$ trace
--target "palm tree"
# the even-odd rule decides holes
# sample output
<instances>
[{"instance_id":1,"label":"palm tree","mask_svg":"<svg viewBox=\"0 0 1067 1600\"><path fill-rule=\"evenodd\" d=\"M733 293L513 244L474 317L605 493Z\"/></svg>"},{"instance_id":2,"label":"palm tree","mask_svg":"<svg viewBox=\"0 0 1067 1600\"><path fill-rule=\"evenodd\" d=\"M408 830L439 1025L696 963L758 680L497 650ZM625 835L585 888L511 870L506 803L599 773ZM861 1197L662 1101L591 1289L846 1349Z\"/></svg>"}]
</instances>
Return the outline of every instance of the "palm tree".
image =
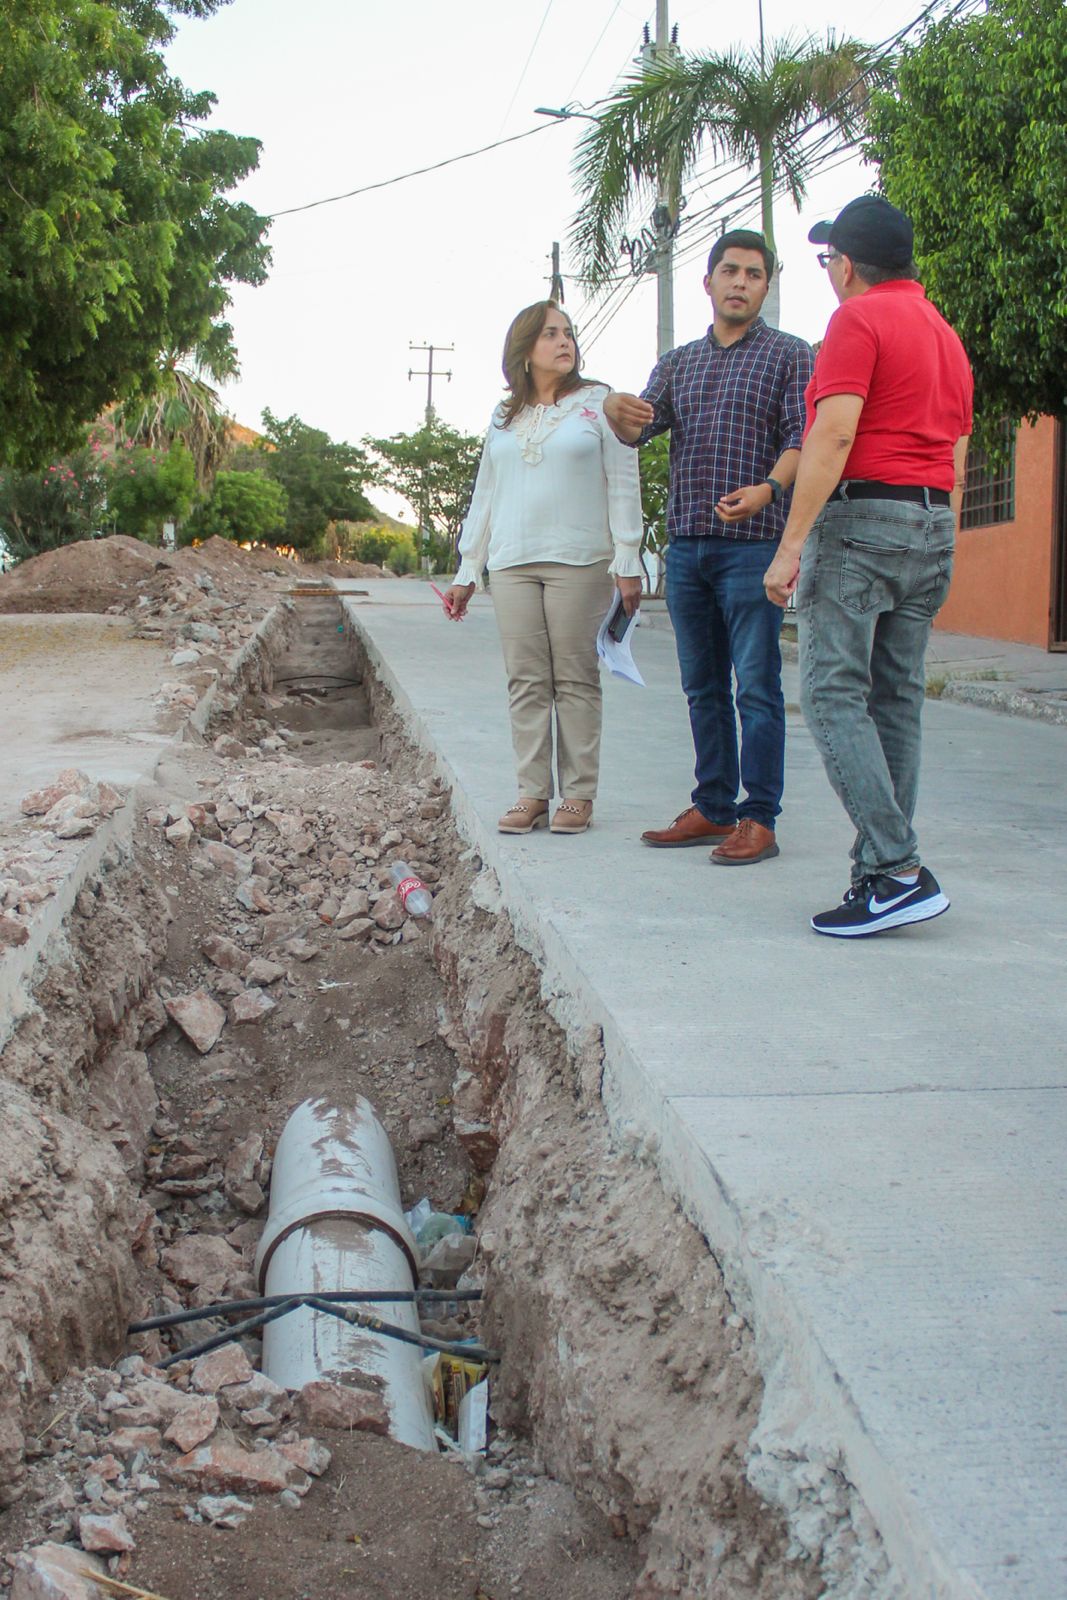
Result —
<instances>
[{"instance_id":1,"label":"palm tree","mask_svg":"<svg viewBox=\"0 0 1067 1600\"><path fill-rule=\"evenodd\" d=\"M852 143L862 131L871 82L888 76L889 61L864 44L851 38L837 41L831 32L825 42L789 36L751 50L735 48L723 54L662 57L618 88L579 143L574 172L585 198L573 225L573 240L586 279L595 289L616 271L618 239L633 199L656 183L665 184L672 220L678 219L683 182L702 150L755 169L758 176L764 238L774 250L773 195L782 183L799 209L815 156L800 137L814 118L825 119L829 129ZM777 326L777 281L763 314Z\"/></svg>"},{"instance_id":2,"label":"palm tree","mask_svg":"<svg viewBox=\"0 0 1067 1600\"><path fill-rule=\"evenodd\" d=\"M118 440L164 450L180 438L192 455L199 489L209 494L218 469L229 450L228 432L229 420L219 408L219 395L201 376L178 364L178 358L165 358L160 363L157 379L151 391L124 401L111 416Z\"/></svg>"}]
</instances>

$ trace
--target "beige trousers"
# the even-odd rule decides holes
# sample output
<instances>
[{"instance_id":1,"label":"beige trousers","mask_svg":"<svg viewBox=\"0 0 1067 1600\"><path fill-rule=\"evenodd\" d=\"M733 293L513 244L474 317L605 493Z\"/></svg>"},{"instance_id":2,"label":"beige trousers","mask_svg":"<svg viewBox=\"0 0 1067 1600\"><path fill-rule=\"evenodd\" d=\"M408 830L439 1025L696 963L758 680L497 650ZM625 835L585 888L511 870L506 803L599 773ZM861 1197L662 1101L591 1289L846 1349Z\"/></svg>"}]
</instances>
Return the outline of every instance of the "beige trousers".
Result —
<instances>
[{"instance_id":1,"label":"beige trousers","mask_svg":"<svg viewBox=\"0 0 1067 1600\"><path fill-rule=\"evenodd\" d=\"M552 714L555 710L557 765L561 798L593 800L597 790L601 728L601 691L595 639L612 593L607 560L585 566L551 563L529 564L492 571L490 584L508 679L509 707L520 797L547 800L553 796Z\"/></svg>"}]
</instances>

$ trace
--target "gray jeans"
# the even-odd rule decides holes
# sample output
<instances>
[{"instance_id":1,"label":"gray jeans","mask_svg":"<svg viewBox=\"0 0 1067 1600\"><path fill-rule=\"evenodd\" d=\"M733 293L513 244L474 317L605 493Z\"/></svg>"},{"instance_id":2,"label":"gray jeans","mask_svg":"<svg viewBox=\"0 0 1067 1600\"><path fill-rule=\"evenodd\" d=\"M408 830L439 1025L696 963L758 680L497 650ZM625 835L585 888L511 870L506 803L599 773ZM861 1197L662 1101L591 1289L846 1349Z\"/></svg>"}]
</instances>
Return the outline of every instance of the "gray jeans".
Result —
<instances>
[{"instance_id":1,"label":"gray jeans","mask_svg":"<svg viewBox=\"0 0 1067 1600\"><path fill-rule=\"evenodd\" d=\"M803 550L797 594L802 709L832 785L858 832L852 851L852 882L869 874L906 871L919 864L917 839L912 827L920 767L922 709L925 693L925 653L932 620L948 594L956 520L952 510L899 501L870 499L848 503L833 501L824 508Z\"/></svg>"}]
</instances>

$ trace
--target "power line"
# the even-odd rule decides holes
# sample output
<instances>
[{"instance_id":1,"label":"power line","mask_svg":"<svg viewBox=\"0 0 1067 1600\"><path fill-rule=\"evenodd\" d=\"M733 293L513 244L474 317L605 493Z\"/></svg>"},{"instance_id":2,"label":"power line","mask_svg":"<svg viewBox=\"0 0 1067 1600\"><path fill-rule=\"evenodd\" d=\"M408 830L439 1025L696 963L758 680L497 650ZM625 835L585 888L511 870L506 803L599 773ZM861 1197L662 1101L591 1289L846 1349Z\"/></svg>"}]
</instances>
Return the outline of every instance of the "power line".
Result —
<instances>
[{"instance_id":1,"label":"power line","mask_svg":"<svg viewBox=\"0 0 1067 1600\"><path fill-rule=\"evenodd\" d=\"M532 136L555 124L546 122L518 134L497 140L478 148L441 161L339 194L301 205L287 208L268 214L268 220L303 212L394 185L469 159Z\"/></svg>"},{"instance_id":2,"label":"power line","mask_svg":"<svg viewBox=\"0 0 1067 1600\"><path fill-rule=\"evenodd\" d=\"M568 93L565 104L571 101L579 85L594 57L610 26L621 6L623 0L615 0L615 3L592 48Z\"/></svg>"},{"instance_id":3,"label":"power line","mask_svg":"<svg viewBox=\"0 0 1067 1600\"><path fill-rule=\"evenodd\" d=\"M545 9L516 84L500 126L501 133L506 124L520 89L524 81L553 4L555 0L548 0Z\"/></svg>"}]
</instances>

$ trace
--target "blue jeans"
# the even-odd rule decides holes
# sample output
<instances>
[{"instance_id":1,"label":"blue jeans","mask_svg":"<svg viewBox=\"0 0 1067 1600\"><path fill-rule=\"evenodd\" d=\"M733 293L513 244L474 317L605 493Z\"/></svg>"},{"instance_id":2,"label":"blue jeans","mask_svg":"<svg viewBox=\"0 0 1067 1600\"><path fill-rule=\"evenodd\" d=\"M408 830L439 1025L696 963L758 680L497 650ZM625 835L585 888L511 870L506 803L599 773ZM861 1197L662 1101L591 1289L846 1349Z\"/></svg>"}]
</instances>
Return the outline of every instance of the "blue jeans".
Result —
<instances>
[{"instance_id":1,"label":"blue jeans","mask_svg":"<svg viewBox=\"0 0 1067 1600\"><path fill-rule=\"evenodd\" d=\"M783 611L766 599L762 578L778 546L773 541L739 541L716 537L672 539L666 558L667 605L674 630L682 684L688 703L696 759L693 803L708 821L725 825L746 816L772 829L779 813L784 777L785 724L779 639ZM737 716L741 726L740 763L738 755ZM736 676L736 715L731 678ZM738 802L739 783L745 794Z\"/></svg>"},{"instance_id":2,"label":"blue jeans","mask_svg":"<svg viewBox=\"0 0 1067 1600\"><path fill-rule=\"evenodd\" d=\"M922 708L925 696L925 654L932 620L948 593L956 522L952 510L905 502L873 500L828 503L819 517L803 550L797 593L797 607L802 709L831 783L857 830L852 852L852 882L870 874L907 871L919 865L918 842L912 826L920 769Z\"/></svg>"}]
</instances>

